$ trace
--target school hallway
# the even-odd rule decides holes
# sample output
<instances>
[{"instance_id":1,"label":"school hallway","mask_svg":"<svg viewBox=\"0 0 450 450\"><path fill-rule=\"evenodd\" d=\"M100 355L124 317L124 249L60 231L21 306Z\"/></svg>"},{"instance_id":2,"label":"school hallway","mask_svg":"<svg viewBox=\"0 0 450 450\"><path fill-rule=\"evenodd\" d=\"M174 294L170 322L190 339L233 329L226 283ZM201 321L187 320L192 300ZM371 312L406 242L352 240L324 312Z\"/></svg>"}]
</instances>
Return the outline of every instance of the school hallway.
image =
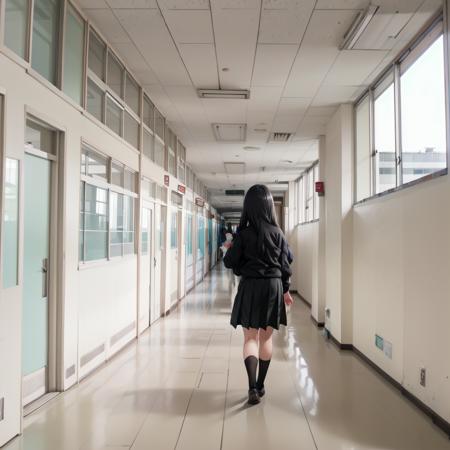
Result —
<instances>
[{"instance_id":1,"label":"school hallway","mask_svg":"<svg viewBox=\"0 0 450 450\"><path fill-rule=\"evenodd\" d=\"M388 450L450 450L450 440L425 415L351 352L342 351L326 340L310 319L310 309L297 297L288 317L288 327L274 336L274 355L266 382L267 393L258 406L247 406L247 379L242 360L242 330L234 331L229 324L231 275L222 266L218 266L182 300L177 309L151 326L141 337L75 387L59 395L36 411L25 417L23 434L6 446L4 450L68 450L133 449L238 450L242 449L349 450L383 449Z\"/></svg>"}]
</instances>

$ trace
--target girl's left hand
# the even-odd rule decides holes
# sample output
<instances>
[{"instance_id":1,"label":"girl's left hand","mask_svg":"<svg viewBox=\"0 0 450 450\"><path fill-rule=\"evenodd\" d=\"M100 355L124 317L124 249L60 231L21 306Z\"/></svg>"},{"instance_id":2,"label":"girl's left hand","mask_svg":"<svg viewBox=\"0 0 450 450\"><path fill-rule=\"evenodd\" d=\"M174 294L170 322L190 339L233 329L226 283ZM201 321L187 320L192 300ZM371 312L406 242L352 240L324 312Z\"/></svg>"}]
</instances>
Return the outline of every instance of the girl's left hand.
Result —
<instances>
[{"instance_id":1,"label":"girl's left hand","mask_svg":"<svg viewBox=\"0 0 450 450\"><path fill-rule=\"evenodd\" d=\"M285 293L284 294L284 301L287 306L291 306L293 303L293 299L289 291Z\"/></svg>"}]
</instances>

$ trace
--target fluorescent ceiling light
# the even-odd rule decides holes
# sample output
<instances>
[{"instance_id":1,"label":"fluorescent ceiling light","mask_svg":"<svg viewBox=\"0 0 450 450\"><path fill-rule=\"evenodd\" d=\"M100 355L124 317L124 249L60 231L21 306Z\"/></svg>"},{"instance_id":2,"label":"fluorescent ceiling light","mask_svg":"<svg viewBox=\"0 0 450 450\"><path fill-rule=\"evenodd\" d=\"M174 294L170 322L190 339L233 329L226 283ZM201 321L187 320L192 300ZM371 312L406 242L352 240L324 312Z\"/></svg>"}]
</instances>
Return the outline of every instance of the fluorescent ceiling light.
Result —
<instances>
[{"instance_id":1,"label":"fluorescent ceiling light","mask_svg":"<svg viewBox=\"0 0 450 450\"><path fill-rule=\"evenodd\" d=\"M339 50L349 50L353 49L359 39L366 29L372 19L378 10L380 6L369 5L367 9L359 13L352 25L345 35L342 43Z\"/></svg>"},{"instance_id":2,"label":"fluorescent ceiling light","mask_svg":"<svg viewBox=\"0 0 450 450\"><path fill-rule=\"evenodd\" d=\"M238 89L234 90L228 89L198 89L198 93L199 97L207 99L250 99L250 91L248 90Z\"/></svg>"}]
</instances>

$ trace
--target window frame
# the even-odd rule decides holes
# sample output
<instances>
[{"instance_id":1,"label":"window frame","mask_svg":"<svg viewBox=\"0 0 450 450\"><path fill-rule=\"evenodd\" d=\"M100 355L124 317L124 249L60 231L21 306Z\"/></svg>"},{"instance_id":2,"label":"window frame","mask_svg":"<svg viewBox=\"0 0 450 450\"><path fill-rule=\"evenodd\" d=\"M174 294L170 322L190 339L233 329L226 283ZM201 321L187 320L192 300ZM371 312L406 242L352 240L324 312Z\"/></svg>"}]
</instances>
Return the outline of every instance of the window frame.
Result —
<instances>
[{"instance_id":1,"label":"window frame","mask_svg":"<svg viewBox=\"0 0 450 450\"><path fill-rule=\"evenodd\" d=\"M353 189L353 205L357 206L369 201L428 181L443 176L448 175L450 158L450 124L449 101L449 44L446 35L448 28L446 15L441 11L419 34L415 36L400 54L374 81L359 97L353 104L354 108L353 120L354 126L354 139L355 145L353 151L355 159L357 154L356 139L356 106L362 102L367 95L369 95L369 121L371 154L370 185L371 191L369 197L357 200L356 182ZM403 183L403 158L402 145L401 82L400 78L430 47L441 35L443 39L443 52L445 104L446 167L427 174L422 177ZM394 113L395 117L396 167L396 186L381 192L376 193L376 165L373 161L375 156L374 116L375 88L381 84L388 76L391 71L394 75L394 100L395 104ZM354 178L358 177L357 168L355 163L354 168Z\"/></svg>"},{"instance_id":2,"label":"window frame","mask_svg":"<svg viewBox=\"0 0 450 450\"><path fill-rule=\"evenodd\" d=\"M316 175L320 178L319 159L310 166L295 180L294 193L294 198L296 210L296 225L303 225L320 221L319 195L315 191L315 183L317 182ZM308 197L307 195L311 178L312 178L312 196ZM308 212L309 209L308 204L309 199L312 203L311 212Z\"/></svg>"}]
</instances>

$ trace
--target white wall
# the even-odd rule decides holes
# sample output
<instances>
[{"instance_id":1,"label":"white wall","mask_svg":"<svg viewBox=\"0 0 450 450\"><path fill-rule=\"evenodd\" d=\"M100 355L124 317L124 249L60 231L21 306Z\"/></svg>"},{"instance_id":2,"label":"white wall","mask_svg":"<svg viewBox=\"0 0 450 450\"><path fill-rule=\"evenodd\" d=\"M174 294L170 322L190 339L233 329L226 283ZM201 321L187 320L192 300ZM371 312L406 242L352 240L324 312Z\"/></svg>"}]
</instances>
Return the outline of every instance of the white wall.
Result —
<instances>
[{"instance_id":1,"label":"white wall","mask_svg":"<svg viewBox=\"0 0 450 450\"><path fill-rule=\"evenodd\" d=\"M411 392L448 421L450 421L450 360L449 353L450 329L448 322L450 315L450 233L450 211L448 207L450 196L450 178L445 176L360 205L354 209L354 345L367 356ZM393 344L393 356L390 360L374 346L374 334L378 334ZM427 385L424 389L419 383L419 372L421 367L427 368Z\"/></svg>"}]
</instances>

